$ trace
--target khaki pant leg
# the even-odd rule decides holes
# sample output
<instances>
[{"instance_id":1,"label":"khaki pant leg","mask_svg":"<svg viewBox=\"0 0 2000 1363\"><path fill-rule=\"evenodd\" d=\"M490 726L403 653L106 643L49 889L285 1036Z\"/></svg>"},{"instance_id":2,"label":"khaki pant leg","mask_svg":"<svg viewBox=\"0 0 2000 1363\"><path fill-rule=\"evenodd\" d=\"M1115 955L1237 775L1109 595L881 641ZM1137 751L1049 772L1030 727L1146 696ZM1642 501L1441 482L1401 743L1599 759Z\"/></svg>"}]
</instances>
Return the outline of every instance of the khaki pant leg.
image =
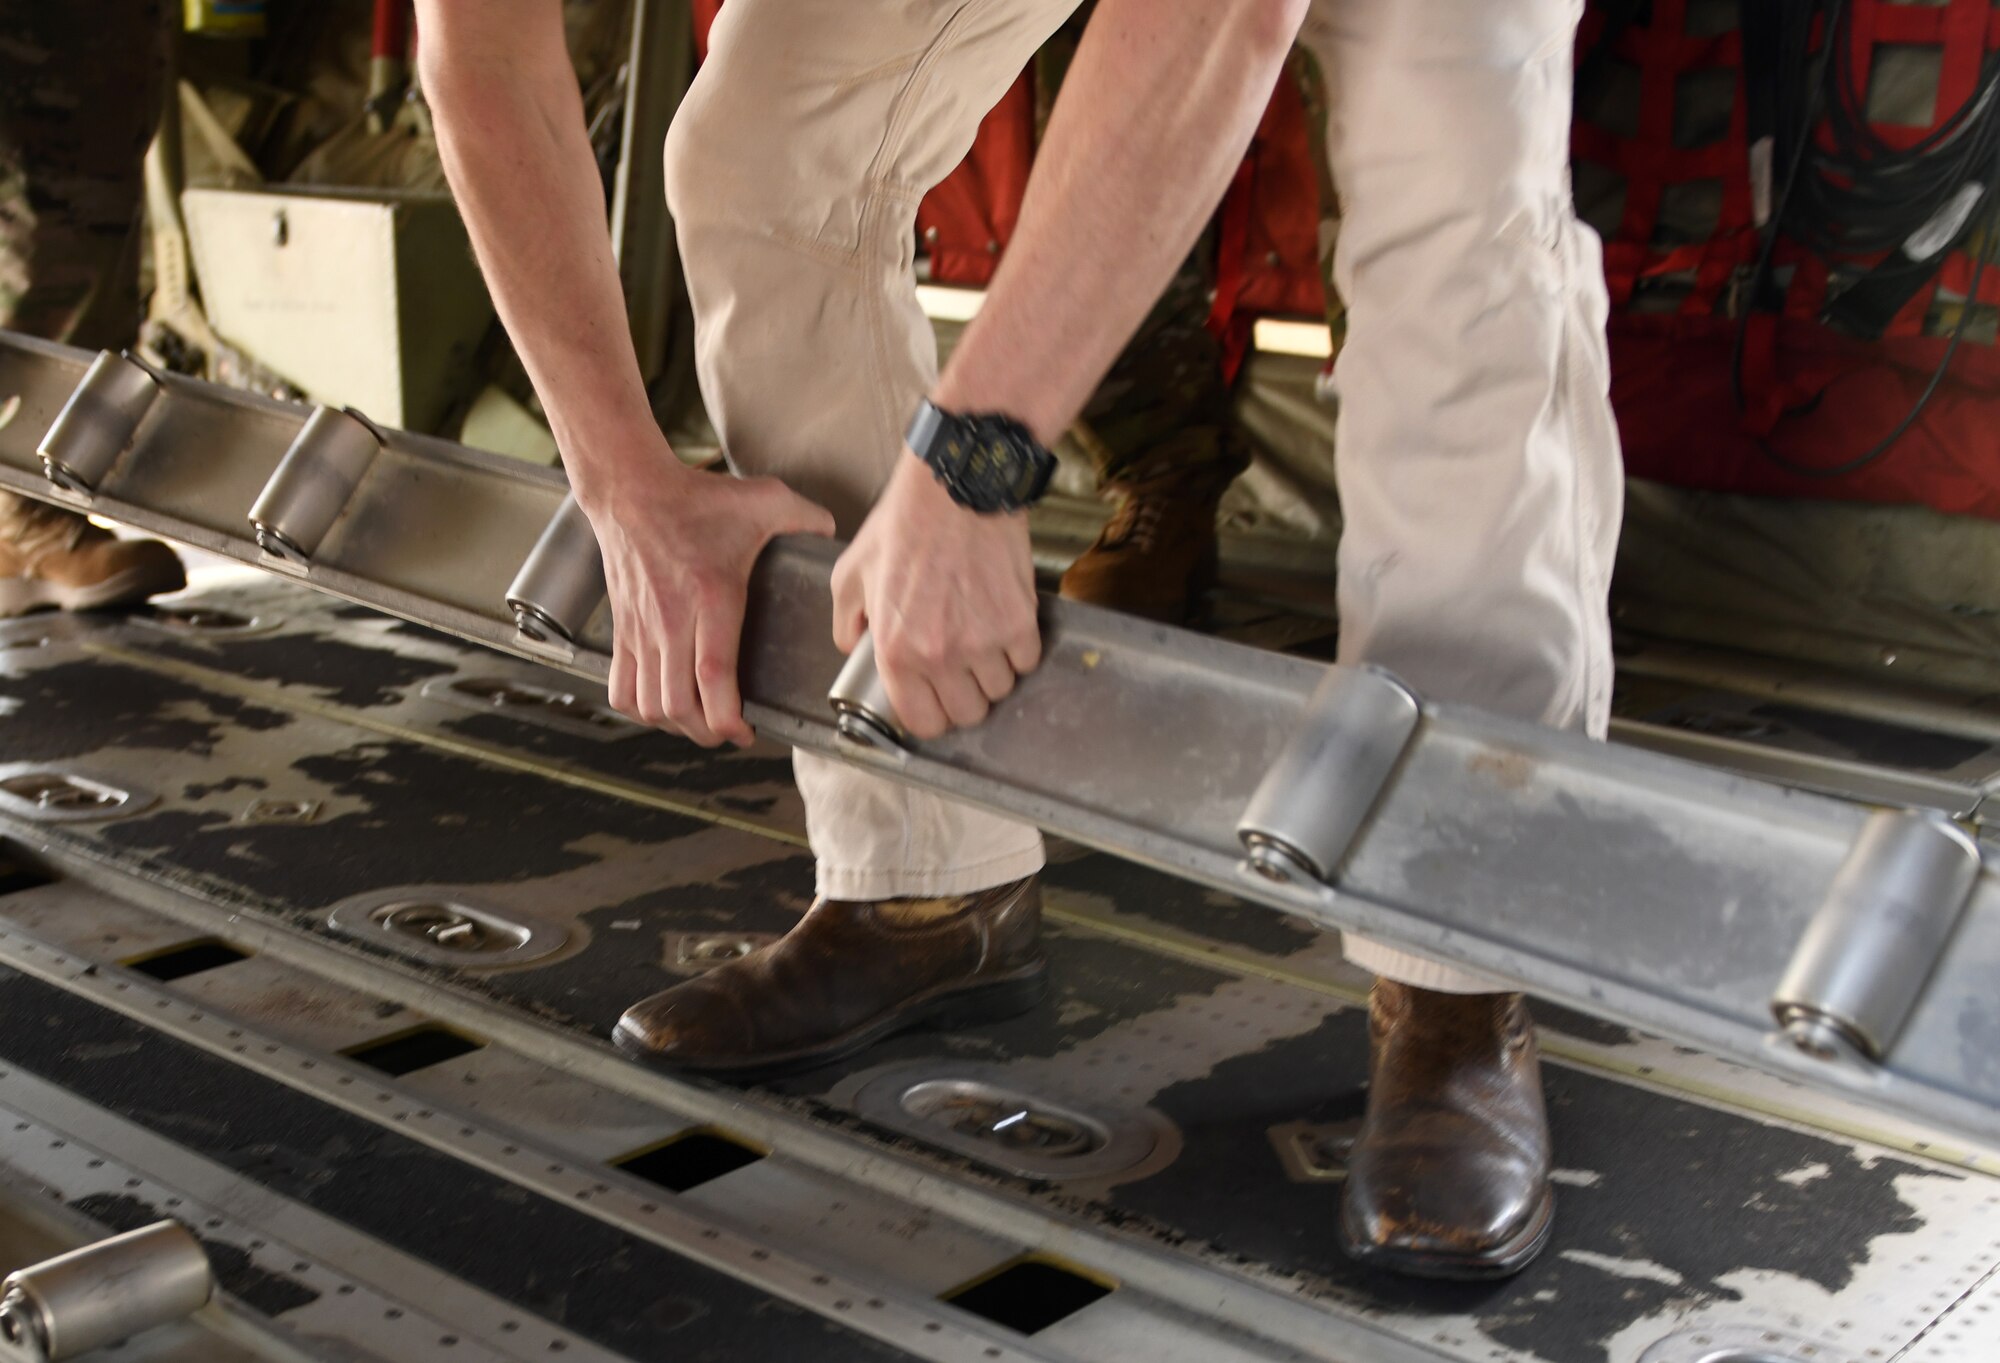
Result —
<instances>
[{"instance_id":1,"label":"khaki pant leg","mask_svg":"<svg viewBox=\"0 0 2000 1363\"><path fill-rule=\"evenodd\" d=\"M1581 0L1320 0L1304 34L1323 67L1329 94L1328 155L1344 211L1334 273L1349 310L1349 336L1338 362L1337 476L1347 528L1338 555L1342 661L1385 665L1426 696L1603 736L1612 680L1606 593L1622 507L1622 468L1610 409L1604 332L1607 308L1598 239L1573 217L1568 174L1572 47ZM1497 987L1481 977L1371 942L1349 942L1349 958L1381 974L1425 987L1471 992Z\"/></svg>"},{"instance_id":2,"label":"khaki pant leg","mask_svg":"<svg viewBox=\"0 0 2000 1363\"><path fill-rule=\"evenodd\" d=\"M696 322L696 363L702 393L733 466L747 473L774 475L833 511L842 534L852 536L895 466L906 421L937 375L936 342L914 294L914 213L919 198L963 158L982 119L1076 0L729 0L711 35L711 49L666 139L666 180ZM963 894L1031 874L1043 864L1041 841L1035 829L799 751L795 758L822 895L856 899Z\"/></svg>"}]
</instances>

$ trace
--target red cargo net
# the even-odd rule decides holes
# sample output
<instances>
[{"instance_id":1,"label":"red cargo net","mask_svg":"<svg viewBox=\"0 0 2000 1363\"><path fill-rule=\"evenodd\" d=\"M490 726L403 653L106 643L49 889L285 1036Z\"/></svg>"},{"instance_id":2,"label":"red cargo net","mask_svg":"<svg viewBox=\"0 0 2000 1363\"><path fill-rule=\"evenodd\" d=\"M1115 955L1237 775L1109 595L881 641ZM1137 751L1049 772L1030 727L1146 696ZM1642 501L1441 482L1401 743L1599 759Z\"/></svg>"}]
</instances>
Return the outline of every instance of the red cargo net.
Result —
<instances>
[{"instance_id":1,"label":"red cargo net","mask_svg":"<svg viewBox=\"0 0 2000 1363\"><path fill-rule=\"evenodd\" d=\"M1731 385L1735 290L1745 283L1758 251L1738 32L1689 33L1689 0L1652 0L1649 11L1612 38L1607 56L1637 80L1636 119L1626 128L1606 127L1604 102L1587 89L1572 136L1580 183L1593 170L1623 181L1623 205L1606 242L1606 274L1612 297L1613 392L1630 473L1677 484L1718 490L1923 503L1948 511L2000 516L2000 366L1990 346L1966 343L1915 425L1886 456L1850 474L1824 480L1787 471L1763 451L1821 469L1865 453L1909 413L1933 375L1949 341L1924 332L1940 287L1962 295L1972 282L1972 264L1961 250L1897 313L1879 341L1858 340L1820 324L1829 278L1822 261L1786 239L1773 258L1778 278L1789 277L1783 314L1753 314L1744 346L1745 410L1738 411ZM1938 84L1930 127L1875 126L1885 140L1906 147L1946 120L1975 92L1988 51L2000 47L2000 12L1991 0L1948 0L1942 5L1850 0L1855 78L1865 92L1879 51L1894 44L1937 53ZM1688 146L1689 99L1714 99L1718 82L1733 83L1734 95L1721 134ZM1687 240L1687 205L1705 198L1716 206L1705 234ZM1605 29L1605 11L1594 6L1580 38L1579 53L1591 53ZM1981 302L2000 303L2000 269L1988 269L1980 286Z\"/></svg>"}]
</instances>

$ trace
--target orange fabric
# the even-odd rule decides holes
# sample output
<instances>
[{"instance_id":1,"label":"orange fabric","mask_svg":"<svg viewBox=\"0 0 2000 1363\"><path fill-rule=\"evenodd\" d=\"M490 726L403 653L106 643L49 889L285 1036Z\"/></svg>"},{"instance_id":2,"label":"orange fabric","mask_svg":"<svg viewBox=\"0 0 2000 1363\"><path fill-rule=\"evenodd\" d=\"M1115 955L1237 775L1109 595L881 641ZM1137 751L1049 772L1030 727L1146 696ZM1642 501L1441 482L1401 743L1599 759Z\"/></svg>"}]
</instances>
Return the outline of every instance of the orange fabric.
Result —
<instances>
[{"instance_id":1,"label":"orange fabric","mask_svg":"<svg viewBox=\"0 0 2000 1363\"><path fill-rule=\"evenodd\" d=\"M933 281L955 285L982 286L989 282L1018 221L1020 205L1032 163L1034 146L1034 99L1030 73L1023 73L983 120L966 159L922 199L917 212L917 228L929 254Z\"/></svg>"},{"instance_id":2,"label":"orange fabric","mask_svg":"<svg viewBox=\"0 0 2000 1363\"><path fill-rule=\"evenodd\" d=\"M1215 307L1209 324L1223 344L1225 373L1232 379L1248 347L1254 316L1276 312L1324 316L1324 287L1319 265L1320 211L1317 170L1302 97L1294 80L1282 79L1219 211ZM1034 154L1033 89L1025 73L983 122L965 162L922 200L916 218L935 282L979 287L988 283L1013 232Z\"/></svg>"},{"instance_id":3,"label":"orange fabric","mask_svg":"<svg viewBox=\"0 0 2000 1363\"><path fill-rule=\"evenodd\" d=\"M1281 77L1246 155L1219 206L1215 294L1207 326L1221 344L1224 378L1233 381L1251 345L1255 315L1275 313L1325 314L1324 282L1319 269L1319 232L1321 220L1317 169L1302 96L1294 79Z\"/></svg>"},{"instance_id":4,"label":"orange fabric","mask_svg":"<svg viewBox=\"0 0 2000 1363\"><path fill-rule=\"evenodd\" d=\"M1247 324L1233 328L1246 334L1249 315L1272 312L1323 315L1325 302L1320 270L1318 180L1302 97L1293 79L1281 79L1231 192L1248 200L1235 206L1241 225L1218 264L1218 291L1229 303L1217 319L1220 330L1239 317ZM1024 72L982 122L966 160L920 202L916 223L936 282L971 287L987 285L1015 228L1034 153L1034 95L1031 72ZM709 33L723 0L692 0L697 56L706 55Z\"/></svg>"},{"instance_id":5,"label":"orange fabric","mask_svg":"<svg viewBox=\"0 0 2000 1363\"><path fill-rule=\"evenodd\" d=\"M1236 298L1236 311L1255 314L1285 313L1324 317L1326 300L1320 266L1320 229L1319 174L1298 82L1287 75L1280 79L1247 154L1250 204L1241 249L1242 284Z\"/></svg>"},{"instance_id":6,"label":"orange fabric","mask_svg":"<svg viewBox=\"0 0 2000 1363\"><path fill-rule=\"evenodd\" d=\"M722 4L722 0L692 0L692 8L697 60L705 58L708 50L708 36Z\"/></svg>"}]
</instances>

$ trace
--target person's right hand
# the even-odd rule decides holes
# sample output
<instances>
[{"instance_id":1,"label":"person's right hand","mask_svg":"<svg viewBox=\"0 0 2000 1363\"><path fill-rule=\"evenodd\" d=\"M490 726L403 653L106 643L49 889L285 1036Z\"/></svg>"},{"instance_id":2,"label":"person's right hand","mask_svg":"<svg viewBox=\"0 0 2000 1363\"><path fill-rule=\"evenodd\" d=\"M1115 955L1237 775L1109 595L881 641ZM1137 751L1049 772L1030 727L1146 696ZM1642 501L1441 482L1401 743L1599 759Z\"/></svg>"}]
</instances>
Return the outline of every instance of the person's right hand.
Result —
<instances>
[{"instance_id":1,"label":"person's right hand","mask_svg":"<svg viewBox=\"0 0 2000 1363\"><path fill-rule=\"evenodd\" d=\"M755 738L743 715L736 671L749 576L760 553L774 536L795 533L833 535L835 522L827 511L771 478L743 479L685 468L668 455L644 474L584 503L603 557L615 634L608 698L614 708L649 725L669 728L708 748L726 741L745 747Z\"/></svg>"}]
</instances>

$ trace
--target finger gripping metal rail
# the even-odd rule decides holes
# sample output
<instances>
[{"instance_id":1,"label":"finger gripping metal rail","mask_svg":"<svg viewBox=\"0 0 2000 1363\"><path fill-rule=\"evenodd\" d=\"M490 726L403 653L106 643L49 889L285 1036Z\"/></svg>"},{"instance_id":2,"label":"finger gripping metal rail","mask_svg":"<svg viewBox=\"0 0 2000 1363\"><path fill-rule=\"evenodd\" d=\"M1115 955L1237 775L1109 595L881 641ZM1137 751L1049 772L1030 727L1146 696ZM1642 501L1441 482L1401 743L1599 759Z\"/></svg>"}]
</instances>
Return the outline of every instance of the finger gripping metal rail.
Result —
<instances>
[{"instance_id":1,"label":"finger gripping metal rail","mask_svg":"<svg viewBox=\"0 0 2000 1363\"><path fill-rule=\"evenodd\" d=\"M897 725L866 645L845 659L831 645L829 580L838 545L808 538L774 543L754 572L740 666L746 716L764 733L1023 820L1154 868L1325 924L1401 943L1600 1015L1894 1109L1988 1144L2000 1140L2000 888L1962 832L1933 816L1860 807L1415 696L1388 675L1272 654L1065 602L1043 603L1044 663L978 727L915 743ZM0 333L0 411L18 399L0 434L0 484L292 576L317 588L601 681L608 669L610 627L596 542L559 473L394 431ZM297 556L259 547L257 509L269 544L281 533Z\"/></svg>"}]
</instances>

